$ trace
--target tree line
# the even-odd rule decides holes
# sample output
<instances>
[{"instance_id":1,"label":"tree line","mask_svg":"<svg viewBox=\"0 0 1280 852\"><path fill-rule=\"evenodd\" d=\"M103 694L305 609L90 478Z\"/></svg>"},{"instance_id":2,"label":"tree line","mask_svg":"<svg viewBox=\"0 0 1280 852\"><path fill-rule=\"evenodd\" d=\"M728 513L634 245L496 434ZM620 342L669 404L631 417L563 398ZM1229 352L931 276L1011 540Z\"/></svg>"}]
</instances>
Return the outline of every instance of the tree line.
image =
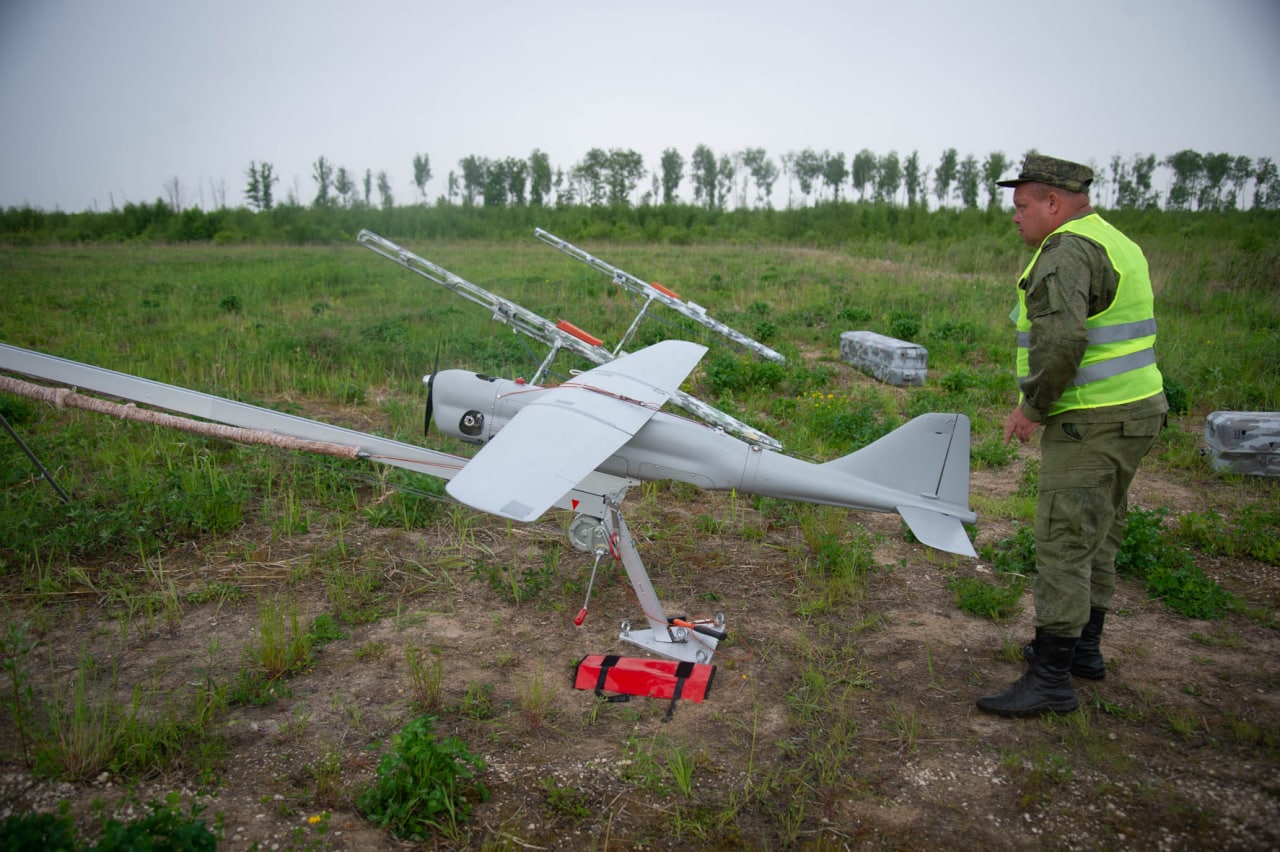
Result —
<instances>
[{"instance_id":1,"label":"tree line","mask_svg":"<svg viewBox=\"0 0 1280 852\"><path fill-rule=\"evenodd\" d=\"M771 157L762 147L721 154L699 144L687 159L675 148L666 148L653 169L647 167L641 154L631 149L592 149L569 168L553 168L548 154L536 148L527 158L465 156L448 173L435 205L501 207L645 206L690 203L708 210L788 208L855 199L909 207L1001 208L1009 202L996 183L1019 165L999 150L980 157L945 148L936 163L923 163L917 150L902 158L896 150L880 155L864 148L852 155L808 148ZM1107 166L1094 166L1093 203L1111 209L1227 210L1280 208L1280 173L1273 159L1183 150L1159 159L1156 155L1113 156ZM362 178L322 156L311 165L316 191L309 204L314 207L394 207L396 203L387 172L366 170ZM253 211L271 210L277 204L274 189L278 179L271 163L254 161L246 171L245 204ZM415 154L411 166L419 204L429 205L427 184L433 177L429 154ZM291 193L284 203L297 207L307 204ZM1163 191L1155 185L1159 171L1167 183ZM681 197L681 187L691 189L691 200ZM170 194L174 211L183 209Z\"/></svg>"}]
</instances>

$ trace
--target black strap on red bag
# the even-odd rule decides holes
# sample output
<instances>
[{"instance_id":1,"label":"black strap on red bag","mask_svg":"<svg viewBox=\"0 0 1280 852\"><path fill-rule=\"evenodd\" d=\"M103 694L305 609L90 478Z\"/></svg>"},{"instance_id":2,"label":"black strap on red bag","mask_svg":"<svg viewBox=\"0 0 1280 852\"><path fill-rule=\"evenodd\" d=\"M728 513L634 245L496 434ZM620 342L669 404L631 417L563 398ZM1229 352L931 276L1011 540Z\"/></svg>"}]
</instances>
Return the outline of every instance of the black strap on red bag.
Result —
<instances>
[{"instance_id":1,"label":"black strap on red bag","mask_svg":"<svg viewBox=\"0 0 1280 852\"><path fill-rule=\"evenodd\" d=\"M610 696L603 692L610 669L616 665L621 658L617 655L609 655L604 657L600 664L599 672L593 693L599 698L611 703L621 703L629 701L630 695L623 693L618 693Z\"/></svg>"}]
</instances>

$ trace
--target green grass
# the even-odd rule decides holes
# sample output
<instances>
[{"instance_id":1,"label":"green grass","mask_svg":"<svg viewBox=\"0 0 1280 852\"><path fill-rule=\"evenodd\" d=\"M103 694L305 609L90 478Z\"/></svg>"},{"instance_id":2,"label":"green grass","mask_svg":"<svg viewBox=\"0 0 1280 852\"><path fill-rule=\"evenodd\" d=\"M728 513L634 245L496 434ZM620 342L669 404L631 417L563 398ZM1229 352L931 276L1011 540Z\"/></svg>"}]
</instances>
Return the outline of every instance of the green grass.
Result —
<instances>
[{"instance_id":1,"label":"green grass","mask_svg":"<svg viewBox=\"0 0 1280 852\"><path fill-rule=\"evenodd\" d=\"M113 244L0 248L7 295L0 340L80 361L302 414L312 407L360 409L387 435L420 440L423 374L435 362L512 375L531 375L545 347L493 324L485 311L351 242L319 247ZM971 233L967 238L848 246L841 251L803 252L784 246L606 244L590 250L638 276L662 280L724 322L749 333L763 331L791 359L782 365L744 357L714 335L667 310L655 308L641 326L636 345L675 335L706 342L713 348L689 384L692 392L779 438L795 453L827 459L863 446L922 410L963 411L974 421L974 467L1003 467L1014 455L996 437L1013 398L1008 317L1011 278L1021 259L1016 247ZM182 537L222 534L245 523L269 521L279 538L308 533L322 512L359 505L375 525L413 529L439 518L439 482L399 473L384 483L396 496L374 499L366 464L324 464L339 477L314 473L317 464L82 413L61 412L5 395L0 406L76 500L67 507L32 479L34 469L11 442L0 442L0 521L10 533L0 548L0 571L29 567L38 559L151 547ZM1161 368L1179 383L1191 412L1280 407L1280 356L1270 344L1280 324L1280 293L1261 244L1214 230L1194 235L1135 232L1151 257L1159 295ZM460 275L553 320L565 318L610 342L622 336L638 305L604 276L529 238L500 242L425 242L402 238L407 246ZM863 327L888 334L907 332L929 348L929 380L923 388L903 390L875 384L838 362L838 334ZM559 376L588 365L563 354L553 368ZM801 349L827 353L817 362L795 358ZM1275 529L1273 514L1259 521L1265 531ZM1257 224L1242 216L1241 233Z\"/></svg>"},{"instance_id":2,"label":"green grass","mask_svg":"<svg viewBox=\"0 0 1280 852\"><path fill-rule=\"evenodd\" d=\"M276 546L306 549L280 583L314 589L323 612L307 623L280 598L263 595L248 657L223 685L211 658L201 685L167 703L146 687L124 701L89 694L79 670L61 692L32 691L33 629L14 625L4 637L4 712L20 727L22 755L60 778L81 777L98 765L156 774L205 754L215 769L219 743L210 730L232 704L285 704L316 649L327 642L372 666L398 666L401 661L363 627L398 613L406 571L391 571L364 531L405 539L437 526L457 541L456 553L434 553L427 573L474 575L506 603L554 610L567 594L558 548L542 547L539 555L489 537L470 511L441 501L442 482L365 465L230 445L0 395L0 409L76 499L65 507L9 440L0 438L0 576L31 603L33 620L52 623L62 602L81 594L108 602L126 634L161 631L192 607L236 601L255 584L211 575L184 592L174 582L170 544L191 541L266 564ZM887 240L856 235L823 251L812 245L644 244L625 239L584 241L592 252L644 278L661 280L730 325L762 338L790 357L784 366L755 361L658 307L641 327L636 345L678 335L712 347L686 389L781 439L795 453L825 459L857 449L923 410L962 411L972 418L976 470L1024 464L1017 492L976 507L982 517L1017 521L1011 537L982 554L994 576L953 580L959 609L985 618L1011 616L1035 562L1030 530L1038 468L999 437L1014 396L1010 327L1011 279L1026 257L1003 225L999 235L978 229ZM509 375L531 375L545 348L493 323L487 313L347 241L325 246L127 245L0 247L6 299L0 341L456 451L454 442L422 434L423 375L440 350L440 363ZM731 730L759 759L729 799L711 799L697 779L714 776L721 758L703 744L638 735L626 742L627 783L678 801L670 820L711 843L739 808L768 810L778 842L799 842L832 802L859 787L859 754L876 741L907 753L928 751L940 733L930 712L896 697L880 721L859 727L859 708L869 693L894 689L893 673L872 670L857 647L858 631L875 627L881 609L864 594L868 577L895 569L875 563L876 540L841 511L755 497L718 516L703 511L688 522L690 540L732 534L766 547L780 526L799 530L789 602L804 628L787 657L795 673L775 697L786 733ZM1212 409L1280 408L1273 340L1280 311L1273 252L1222 231L1174 233L1136 222L1156 273L1161 322L1160 364L1186 394L1189 424ZM1274 563L1280 527L1273 481L1235 481L1215 505L1178 517L1132 514L1134 539L1125 567L1170 605L1199 619L1231 605L1184 561L1211 554ZM407 246L463 276L554 320L564 318L610 341L624 332L638 306L603 276L524 236L503 241L400 238ZM495 691L496 671L458 679L446 696L444 662L436 647L405 651L405 698L412 711L449 714L463 730L495 738L515 713L521 735L561 736L543 671L528 672ZM929 380L921 389L880 386L837 360L839 332L860 328L910 337L929 348ZM408 812L412 785L391 779L375 812L413 834L456 833L473 787L425 816ZM1083 763L1033 749L1022 758L1018 794L1028 805L1053 799ZM1176 417L1149 462L1191 489L1211 474ZM1240 745L1276 748L1275 726L1240 713L1223 731ZM311 766L317 806L339 799L340 761L321 750ZM548 781L545 808L568 822L583 819L584 795ZM647 485L632 494L633 511L651 512L694 491L690 486ZM434 759L420 726L392 745L402 763ZM1178 737L1198 736L1201 728L1171 710L1166 724ZM355 731L379 722L335 696ZM1130 719L1119 699L1098 709L1109 721ZM446 742L460 767L476 769L464 747ZM948 685L926 648L930 684ZM802 225L817 234L829 225L813 212ZM308 717L293 715L286 728L299 737ZM555 372L588 366L561 355ZM111 567L125 561L142 567L130 576ZM653 523L651 536L680 534Z\"/></svg>"}]
</instances>

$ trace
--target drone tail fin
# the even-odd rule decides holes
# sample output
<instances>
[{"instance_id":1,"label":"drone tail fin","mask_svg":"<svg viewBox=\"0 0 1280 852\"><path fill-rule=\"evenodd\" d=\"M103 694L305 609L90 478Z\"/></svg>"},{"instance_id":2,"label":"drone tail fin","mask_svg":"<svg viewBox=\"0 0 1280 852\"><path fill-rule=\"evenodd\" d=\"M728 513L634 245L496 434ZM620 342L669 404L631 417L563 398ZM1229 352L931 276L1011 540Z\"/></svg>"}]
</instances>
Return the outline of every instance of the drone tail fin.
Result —
<instances>
[{"instance_id":1,"label":"drone tail fin","mask_svg":"<svg viewBox=\"0 0 1280 852\"><path fill-rule=\"evenodd\" d=\"M826 465L902 494L904 499L895 503L894 507L922 543L940 549L969 556L976 556L962 523L976 519L968 507L970 427L969 419L961 414L928 413L920 416L862 449Z\"/></svg>"}]
</instances>

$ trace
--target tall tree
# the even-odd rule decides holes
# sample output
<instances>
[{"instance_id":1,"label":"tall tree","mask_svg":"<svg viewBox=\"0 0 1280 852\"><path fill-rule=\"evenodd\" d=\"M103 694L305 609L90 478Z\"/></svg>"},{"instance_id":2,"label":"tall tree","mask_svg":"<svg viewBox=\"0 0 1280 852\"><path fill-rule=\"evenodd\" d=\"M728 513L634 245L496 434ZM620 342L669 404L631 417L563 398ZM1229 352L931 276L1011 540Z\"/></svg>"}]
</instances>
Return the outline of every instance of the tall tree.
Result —
<instances>
[{"instance_id":1,"label":"tall tree","mask_svg":"<svg viewBox=\"0 0 1280 852\"><path fill-rule=\"evenodd\" d=\"M647 173L644 167L642 154L630 149L611 149L606 156L604 168L609 204L613 206L624 206L628 204L632 193Z\"/></svg>"},{"instance_id":2,"label":"tall tree","mask_svg":"<svg viewBox=\"0 0 1280 852\"><path fill-rule=\"evenodd\" d=\"M966 208L976 209L978 205L979 190L981 171L976 158L971 154L965 157L960 163L957 175L957 194Z\"/></svg>"},{"instance_id":3,"label":"tall tree","mask_svg":"<svg viewBox=\"0 0 1280 852\"><path fill-rule=\"evenodd\" d=\"M429 157L425 152L421 154L415 154L412 163L414 184L418 189L420 196L420 201L425 204L426 202L426 185L432 176Z\"/></svg>"},{"instance_id":4,"label":"tall tree","mask_svg":"<svg viewBox=\"0 0 1280 852\"><path fill-rule=\"evenodd\" d=\"M274 168L270 163L262 162L258 168L261 197L261 210L271 210L274 206L274 186L279 182L279 178L274 172Z\"/></svg>"},{"instance_id":5,"label":"tall tree","mask_svg":"<svg viewBox=\"0 0 1280 852\"><path fill-rule=\"evenodd\" d=\"M1254 172L1254 193L1252 209L1277 209L1280 205L1280 170L1272 159L1268 157L1261 157L1257 160Z\"/></svg>"},{"instance_id":6,"label":"tall tree","mask_svg":"<svg viewBox=\"0 0 1280 852\"><path fill-rule=\"evenodd\" d=\"M587 151L582 160L571 169L571 178L577 186L579 198L592 206L603 204L607 193L606 174L608 166L608 155L602 148L592 148Z\"/></svg>"},{"instance_id":7,"label":"tall tree","mask_svg":"<svg viewBox=\"0 0 1280 852\"><path fill-rule=\"evenodd\" d=\"M757 206L767 205L771 207L771 198L773 185L778 175L777 167L767 155L764 148L746 148L742 153L742 161L744 169L748 172L756 188L755 202Z\"/></svg>"},{"instance_id":8,"label":"tall tree","mask_svg":"<svg viewBox=\"0 0 1280 852\"><path fill-rule=\"evenodd\" d=\"M489 160L475 155L468 155L458 162L462 172L463 190L462 188L463 203L468 206L473 205L478 197L483 197L486 180L486 173L489 167Z\"/></svg>"},{"instance_id":9,"label":"tall tree","mask_svg":"<svg viewBox=\"0 0 1280 852\"><path fill-rule=\"evenodd\" d=\"M812 149L807 148L796 154L793 163L793 169L801 191L807 204L808 197L813 191L815 181L820 177L824 163L823 157Z\"/></svg>"},{"instance_id":10,"label":"tall tree","mask_svg":"<svg viewBox=\"0 0 1280 852\"><path fill-rule=\"evenodd\" d=\"M1232 161L1228 178L1232 186L1228 199L1227 207L1234 209L1238 208L1243 209L1245 187L1253 176L1253 164L1251 158L1244 156L1238 156Z\"/></svg>"},{"instance_id":11,"label":"tall tree","mask_svg":"<svg viewBox=\"0 0 1280 852\"><path fill-rule=\"evenodd\" d=\"M552 170L548 155L539 149L535 148L528 160L530 179L530 202L532 206L543 207L551 197Z\"/></svg>"},{"instance_id":12,"label":"tall tree","mask_svg":"<svg viewBox=\"0 0 1280 852\"><path fill-rule=\"evenodd\" d=\"M574 206L577 202L574 183L571 174L567 177L563 169L557 168L554 174L553 185L556 198L556 206L560 208Z\"/></svg>"},{"instance_id":13,"label":"tall tree","mask_svg":"<svg viewBox=\"0 0 1280 852\"><path fill-rule=\"evenodd\" d=\"M1230 172L1233 159L1231 155L1224 153L1215 154L1211 153L1206 155L1203 160L1204 166L1204 183L1201 188L1198 209L1218 210L1222 209L1224 184Z\"/></svg>"},{"instance_id":14,"label":"tall tree","mask_svg":"<svg viewBox=\"0 0 1280 852\"><path fill-rule=\"evenodd\" d=\"M736 170L732 157L728 154L721 154L717 161L716 188L716 207L721 210L725 209L730 198Z\"/></svg>"},{"instance_id":15,"label":"tall tree","mask_svg":"<svg viewBox=\"0 0 1280 852\"><path fill-rule=\"evenodd\" d=\"M184 192L181 181L176 175L167 179L162 183L168 200L168 205L173 212L178 213L182 211L184 206Z\"/></svg>"},{"instance_id":16,"label":"tall tree","mask_svg":"<svg viewBox=\"0 0 1280 852\"><path fill-rule=\"evenodd\" d=\"M1126 165L1119 154L1114 154L1111 159L1109 168L1111 192L1111 206L1118 209L1123 207L1123 199L1127 197L1128 189L1132 184Z\"/></svg>"},{"instance_id":17,"label":"tall tree","mask_svg":"<svg viewBox=\"0 0 1280 852\"><path fill-rule=\"evenodd\" d=\"M505 158L504 163L504 170L507 183L508 196L513 203L518 206L524 206L526 202L526 189L528 182L529 169L526 161L518 158Z\"/></svg>"},{"instance_id":18,"label":"tall tree","mask_svg":"<svg viewBox=\"0 0 1280 852\"><path fill-rule=\"evenodd\" d=\"M1146 157L1135 155L1132 170L1135 189L1135 206L1140 209L1156 209L1159 204L1159 193L1153 189L1153 177L1157 162L1154 154Z\"/></svg>"},{"instance_id":19,"label":"tall tree","mask_svg":"<svg viewBox=\"0 0 1280 852\"><path fill-rule=\"evenodd\" d=\"M317 185L317 193L313 203L314 207L328 207L332 204L331 193L333 178L333 167L323 155L313 164L313 178Z\"/></svg>"},{"instance_id":20,"label":"tall tree","mask_svg":"<svg viewBox=\"0 0 1280 852\"><path fill-rule=\"evenodd\" d=\"M918 152L916 149L906 159L904 166L904 181L907 197L908 207L914 207L923 196L922 175Z\"/></svg>"},{"instance_id":21,"label":"tall tree","mask_svg":"<svg viewBox=\"0 0 1280 852\"><path fill-rule=\"evenodd\" d=\"M394 201L390 182L386 171L380 171L377 176L377 186L380 196L382 209L389 210L394 206Z\"/></svg>"},{"instance_id":22,"label":"tall tree","mask_svg":"<svg viewBox=\"0 0 1280 852\"><path fill-rule=\"evenodd\" d=\"M794 174L794 165L796 154L792 150L780 155L781 173L787 180L787 209L791 209L792 205L792 185L791 180Z\"/></svg>"},{"instance_id":23,"label":"tall tree","mask_svg":"<svg viewBox=\"0 0 1280 852\"><path fill-rule=\"evenodd\" d=\"M678 188L683 179L685 160L676 148L667 148L662 153L660 162L662 203L666 205L674 204L678 199Z\"/></svg>"},{"instance_id":24,"label":"tall tree","mask_svg":"<svg viewBox=\"0 0 1280 852\"><path fill-rule=\"evenodd\" d=\"M984 161L982 167L982 181L988 197L988 209L995 210L1001 205L1002 194L997 184L1010 164L1008 159L1002 151L995 151L990 153Z\"/></svg>"},{"instance_id":25,"label":"tall tree","mask_svg":"<svg viewBox=\"0 0 1280 852\"><path fill-rule=\"evenodd\" d=\"M488 162L488 166L486 170L483 189L483 206L488 207L498 208L506 205L509 193L509 188L507 170L507 161L495 159Z\"/></svg>"},{"instance_id":26,"label":"tall tree","mask_svg":"<svg viewBox=\"0 0 1280 852\"><path fill-rule=\"evenodd\" d=\"M876 169L876 194L878 199L886 203L894 203L902 183L902 169L898 153L891 150L887 155L879 159Z\"/></svg>"},{"instance_id":27,"label":"tall tree","mask_svg":"<svg viewBox=\"0 0 1280 852\"><path fill-rule=\"evenodd\" d=\"M244 193L249 206L256 211L263 210L261 179L256 162L252 161L246 174L247 182Z\"/></svg>"},{"instance_id":28,"label":"tall tree","mask_svg":"<svg viewBox=\"0 0 1280 852\"><path fill-rule=\"evenodd\" d=\"M372 170L367 168L363 178L363 203L366 208L371 206L372 186Z\"/></svg>"},{"instance_id":29,"label":"tall tree","mask_svg":"<svg viewBox=\"0 0 1280 852\"><path fill-rule=\"evenodd\" d=\"M338 197L345 206L353 206L354 196L356 186L350 175L345 167L338 167L334 180L334 189Z\"/></svg>"},{"instance_id":30,"label":"tall tree","mask_svg":"<svg viewBox=\"0 0 1280 852\"><path fill-rule=\"evenodd\" d=\"M935 194L940 204L945 204L951 195L952 185L957 178L958 164L958 154L955 148L947 148L943 153L935 172L934 186Z\"/></svg>"},{"instance_id":31,"label":"tall tree","mask_svg":"<svg viewBox=\"0 0 1280 852\"><path fill-rule=\"evenodd\" d=\"M849 173L847 168L845 155L841 152L832 153L825 150L822 155L823 159L822 177L825 184L833 190L833 201L838 203L840 199L840 189Z\"/></svg>"},{"instance_id":32,"label":"tall tree","mask_svg":"<svg viewBox=\"0 0 1280 852\"><path fill-rule=\"evenodd\" d=\"M854 155L851 173L851 185L859 193L859 200L865 200L868 189L875 190L878 159L874 153L867 148L863 148Z\"/></svg>"},{"instance_id":33,"label":"tall tree","mask_svg":"<svg viewBox=\"0 0 1280 852\"><path fill-rule=\"evenodd\" d=\"M695 147L691 159L691 175L694 185L694 196L695 202L703 205L708 209L714 209L718 206L716 194L718 185L717 162L715 155L709 147L704 144L700 144Z\"/></svg>"},{"instance_id":34,"label":"tall tree","mask_svg":"<svg viewBox=\"0 0 1280 852\"><path fill-rule=\"evenodd\" d=\"M1174 174L1167 201L1169 208L1178 210L1187 209L1193 199L1198 199L1200 186L1203 179L1204 159L1200 153L1189 149L1185 149L1166 157L1164 163L1173 170Z\"/></svg>"}]
</instances>

